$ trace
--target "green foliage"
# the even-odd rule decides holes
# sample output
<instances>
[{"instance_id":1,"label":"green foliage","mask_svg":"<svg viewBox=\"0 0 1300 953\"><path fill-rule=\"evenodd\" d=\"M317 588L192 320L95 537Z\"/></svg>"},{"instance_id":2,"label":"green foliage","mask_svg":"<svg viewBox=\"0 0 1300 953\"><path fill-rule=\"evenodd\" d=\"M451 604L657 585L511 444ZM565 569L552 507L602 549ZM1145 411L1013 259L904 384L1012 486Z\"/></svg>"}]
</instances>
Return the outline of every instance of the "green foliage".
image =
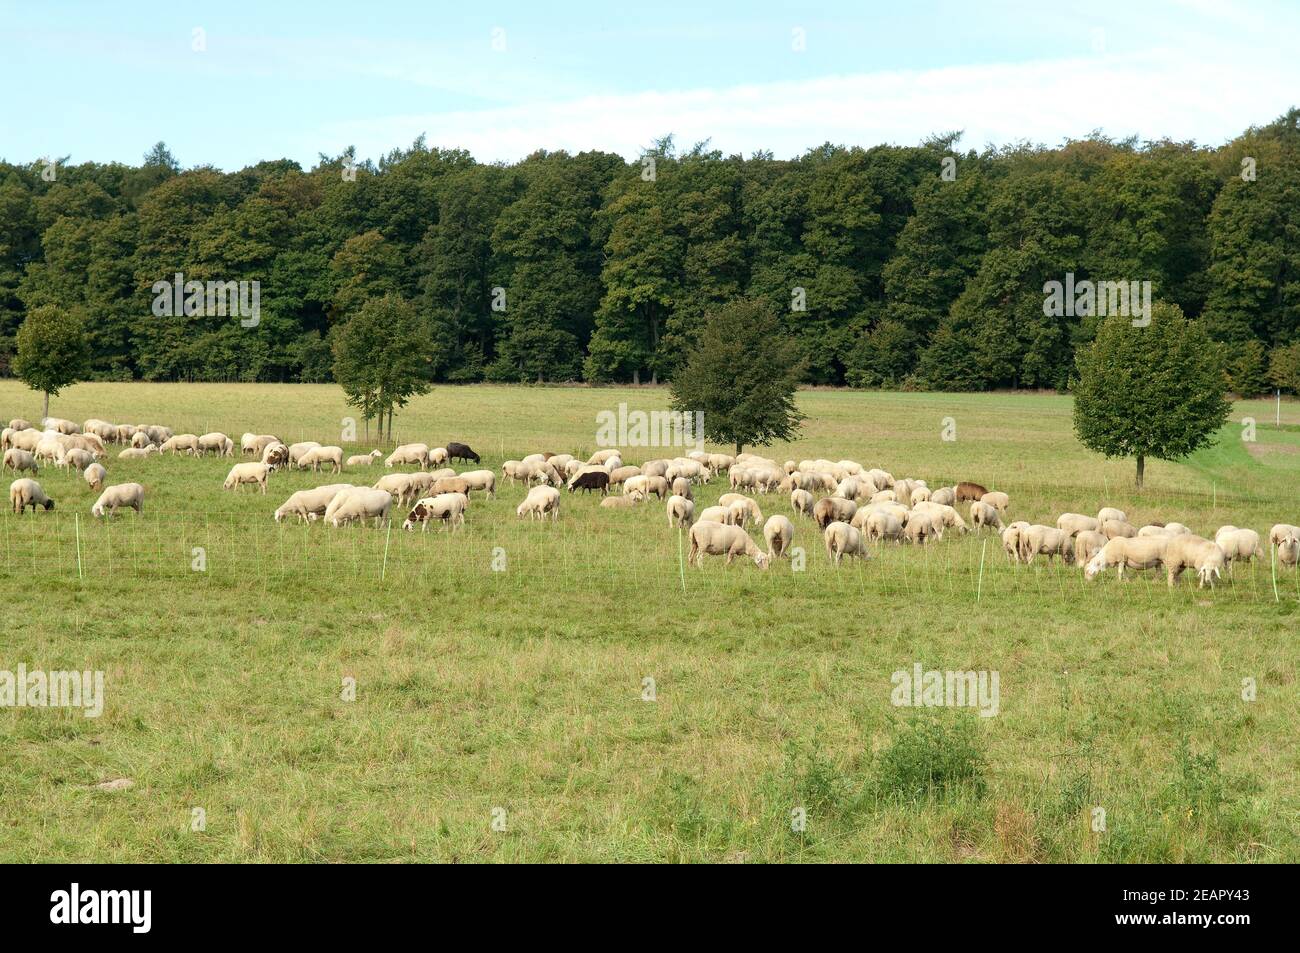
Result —
<instances>
[{"instance_id":1,"label":"green foliage","mask_svg":"<svg viewBox=\"0 0 1300 953\"><path fill-rule=\"evenodd\" d=\"M1138 486L1142 483L1145 457L1176 461L1213 442L1214 434L1226 419L1231 407L1224 395L1225 379L1219 350L1214 347L1201 326L1186 319L1176 305L1156 301L1147 327L1134 327L1131 318L1116 314L1104 319L1092 344L1077 355L1078 380L1075 386L1074 429L1083 445L1108 457L1133 456L1138 460Z\"/></svg>"},{"instance_id":2,"label":"green foliage","mask_svg":"<svg viewBox=\"0 0 1300 953\"><path fill-rule=\"evenodd\" d=\"M1268 379L1273 386L1294 393L1300 394L1300 342L1274 349L1270 354Z\"/></svg>"},{"instance_id":3,"label":"green foliage","mask_svg":"<svg viewBox=\"0 0 1300 953\"><path fill-rule=\"evenodd\" d=\"M765 446L776 440L793 440L804 417L796 407L794 393L803 373L796 346L781 330L780 323L770 307L759 301L742 299L721 307L707 318L697 344L672 386L672 408L689 413L702 412L705 433L709 439L737 447L737 453L747 445Z\"/></svg>"},{"instance_id":4,"label":"green foliage","mask_svg":"<svg viewBox=\"0 0 1300 953\"><path fill-rule=\"evenodd\" d=\"M55 396L65 387L85 378L90 369L89 352L85 332L86 321L83 315L51 305L44 305L31 311L18 332L13 366L15 374L34 390L43 391L47 396Z\"/></svg>"},{"instance_id":5,"label":"green foliage","mask_svg":"<svg viewBox=\"0 0 1300 953\"><path fill-rule=\"evenodd\" d=\"M427 392L430 385L430 367L434 360L433 345L426 320L419 315L414 305L394 293L365 301L352 319L338 329L333 341L334 377L344 391L348 405L360 410L365 420L379 417L382 432L385 413L391 419L393 408L403 406L413 397Z\"/></svg>"},{"instance_id":6,"label":"green foliage","mask_svg":"<svg viewBox=\"0 0 1300 953\"><path fill-rule=\"evenodd\" d=\"M974 725L968 716L949 720L919 717L895 726L888 745L878 756L875 781L878 793L883 799L913 803L964 794L979 797L985 792L984 759Z\"/></svg>"}]
</instances>

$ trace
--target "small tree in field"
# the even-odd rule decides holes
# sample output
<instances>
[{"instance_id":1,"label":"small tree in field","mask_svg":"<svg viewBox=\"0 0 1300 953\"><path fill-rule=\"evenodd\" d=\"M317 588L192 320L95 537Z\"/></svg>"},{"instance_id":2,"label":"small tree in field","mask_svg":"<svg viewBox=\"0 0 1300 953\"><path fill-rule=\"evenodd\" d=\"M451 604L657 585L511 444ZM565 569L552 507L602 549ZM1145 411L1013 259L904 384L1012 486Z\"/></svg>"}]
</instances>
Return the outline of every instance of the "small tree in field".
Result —
<instances>
[{"instance_id":1,"label":"small tree in field","mask_svg":"<svg viewBox=\"0 0 1300 953\"><path fill-rule=\"evenodd\" d=\"M371 417L378 417L380 439L385 431L385 413L388 434L391 439L393 407L405 405L410 397L429 391L434 352L431 329L412 304L396 294L390 293L366 301L352 318L336 332L333 344L335 378L345 392L347 404L359 408L368 426Z\"/></svg>"},{"instance_id":2,"label":"small tree in field","mask_svg":"<svg viewBox=\"0 0 1300 953\"><path fill-rule=\"evenodd\" d=\"M85 378L89 371L90 353L85 334L84 323L80 316L53 305L45 305L31 310L16 336L17 349L13 364L14 373L31 388L44 393L43 419L49 416L49 400L63 388Z\"/></svg>"},{"instance_id":3,"label":"small tree in field","mask_svg":"<svg viewBox=\"0 0 1300 953\"><path fill-rule=\"evenodd\" d=\"M766 445L776 440L790 440L796 435L805 416L798 411L793 396L804 371L796 343L785 335L775 313L762 302L741 298L722 306L708 317L697 344L671 384L671 406L679 412L702 412L705 435L712 440L734 446L738 455L746 445Z\"/></svg>"},{"instance_id":4,"label":"small tree in field","mask_svg":"<svg viewBox=\"0 0 1300 953\"><path fill-rule=\"evenodd\" d=\"M1215 347L1199 324L1186 319L1176 305L1159 302L1152 308L1149 325L1136 328L1128 317L1113 314L1100 325L1095 341L1076 355L1078 378L1075 388L1074 429L1083 445L1108 457L1136 456L1136 484L1142 487L1146 457L1175 461L1213 442L1215 432L1223 425L1232 406L1225 396L1226 383L1220 350Z\"/></svg>"}]
</instances>

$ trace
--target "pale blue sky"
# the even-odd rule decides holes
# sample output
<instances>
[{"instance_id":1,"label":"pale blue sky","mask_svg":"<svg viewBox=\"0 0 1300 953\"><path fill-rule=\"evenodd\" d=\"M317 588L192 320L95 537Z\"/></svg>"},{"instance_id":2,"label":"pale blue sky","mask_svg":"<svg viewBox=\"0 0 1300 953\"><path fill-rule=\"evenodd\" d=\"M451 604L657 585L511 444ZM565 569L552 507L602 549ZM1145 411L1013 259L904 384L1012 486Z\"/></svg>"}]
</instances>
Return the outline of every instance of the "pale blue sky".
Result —
<instances>
[{"instance_id":1,"label":"pale blue sky","mask_svg":"<svg viewBox=\"0 0 1300 953\"><path fill-rule=\"evenodd\" d=\"M933 132L962 128L966 147L1023 140L1054 144L1098 127L1115 136L1168 137L1218 144L1250 124L1267 122L1300 99L1300 3L1207 0L1033 3L967 2L784 4L758 1L713 5L672 2L531 3L359 2L93 2L0 0L0 158L28 162L47 155L136 162L152 143L163 138L182 164L236 169L262 159L293 158L307 166L354 143L362 157L375 157L426 132L429 144L465 147L481 160L516 160L536 148L604 149L630 156L667 131L685 143L708 137L724 152L772 151L786 157L825 141L849 144L912 143ZM195 29L203 30L204 50L195 50Z\"/></svg>"}]
</instances>

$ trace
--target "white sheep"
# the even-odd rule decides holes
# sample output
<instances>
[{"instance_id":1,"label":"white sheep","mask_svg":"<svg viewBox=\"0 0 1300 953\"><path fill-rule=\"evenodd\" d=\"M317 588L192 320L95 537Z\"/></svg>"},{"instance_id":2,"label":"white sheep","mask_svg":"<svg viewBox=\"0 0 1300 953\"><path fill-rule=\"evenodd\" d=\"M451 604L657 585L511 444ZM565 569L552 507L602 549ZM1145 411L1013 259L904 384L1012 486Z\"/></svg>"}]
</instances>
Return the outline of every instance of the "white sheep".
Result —
<instances>
[{"instance_id":1,"label":"white sheep","mask_svg":"<svg viewBox=\"0 0 1300 953\"><path fill-rule=\"evenodd\" d=\"M92 490L100 490L106 477L107 472L103 465L97 462L89 465L83 472L83 477Z\"/></svg>"},{"instance_id":2,"label":"white sheep","mask_svg":"<svg viewBox=\"0 0 1300 953\"><path fill-rule=\"evenodd\" d=\"M464 514L468 504L468 498L462 493L450 492L423 498L418 501L402 525L404 530L413 530L415 524L420 523L422 532L426 531L430 521L436 519L448 525L453 532L464 525ZM558 513L558 492L551 490L557 495L555 512Z\"/></svg>"},{"instance_id":3,"label":"white sheep","mask_svg":"<svg viewBox=\"0 0 1300 953\"><path fill-rule=\"evenodd\" d=\"M868 559L869 555L859 530L848 523L840 521L833 521L826 526L823 533L827 556L837 567L844 556L856 556L864 560Z\"/></svg>"},{"instance_id":4,"label":"white sheep","mask_svg":"<svg viewBox=\"0 0 1300 953\"><path fill-rule=\"evenodd\" d=\"M1294 536L1300 539L1300 526L1288 524L1280 523L1272 526L1269 536L1270 545L1276 546L1289 536Z\"/></svg>"},{"instance_id":5,"label":"white sheep","mask_svg":"<svg viewBox=\"0 0 1300 953\"><path fill-rule=\"evenodd\" d=\"M179 434L167 438L160 446L160 451L164 453L170 452L174 454L182 452L198 454L198 446L199 436L192 434Z\"/></svg>"},{"instance_id":6,"label":"white sheep","mask_svg":"<svg viewBox=\"0 0 1300 953\"><path fill-rule=\"evenodd\" d=\"M1167 540L1163 555L1163 562L1167 572L1168 587L1173 588L1183 570L1189 568L1196 571L1198 578L1198 588L1203 588L1208 582L1213 589L1215 579L1220 578L1225 561L1224 552L1218 544L1191 534L1178 534Z\"/></svg>"},{"instance_id":7,"label":"white sheep","mask_svg":"<svg viewBox=\"0 0 1300 953\"><path fill-rule=\"evenodd\" d=\"M48 497L39 483L31 478L22 478L12 482L10 486L10 499L14 513L22 514L27 506L31 506L34 513L38 505L43 507L47 511L54 509L55 505L54 501Z\"/></svg>"},{"instance_id":8,"label":"white sheep","mask_svg":"<svg viewBox=\"0 0 1300 953\"><path fill-rule=\"evenodd\" d=\"M295 492L273 513L274 519L278 523L290 515L296 515L300 522L306 522L324 514L329 504L340 491L353 488L352 484L333 484Z\"/></svg>"},{"instance_id":9,"label":"white sheep","mask_svg":"<svg viewBox=\"0 0 1300 953\"><path fill-rule=\"evenodd\" d=\"M1113 519L1106 519L1101 526L1101 533L1108 539L1119 537L1132 538L1138 536L1138 529L1125 520Z\"/></svg>"},{"instance_id":10,"label":"white sheep","mask_svg":"<svg viewBox=\"0 0 1300 953\"><path fill-rule=\"evenodd\" d=\"M390 468L396 465L417 465L426 469L430 463L430 447L422 442L397 446L385 461L385 466Z\"/></svg>"},{"instance_id":11,"label":"white sheep","mask_svg":"<svg viewBox=\"0 0 1300 953\"><path fill-rule=\"evenodd\" d=\"M768 546L768 553L769 559L777 559L789 553L794 533L794 527L791 521L783 515L777 514L768 518L763 527L763 534Z\"/></svg>"},{"instance_id":12,"label":"white sheep","mask_svg":"<svg viewBox=\"0 0 1300 953\"><path fill-rule=\"evenodd\" d=\"M1020 563L1020 542L1022 533L1028 530L1031 524L1025 521L1012 521L1003 531L1001 535L1004 550L1010 560Z\"/></svg>"},{"instance_id":13,"label":"white sheep","mask_svg":"<svg viewBox=\"0 0 1300 953\"><path fill-rule=\"evenodd\" d=\"M980 501L993 506L1004 516L1009 508L1010 502L1008 494L998 491L991 491L981 495Z\"/></svg>"},{"instance_id":14,"label":"white sheep","mask_svg":"<svg viewBox=\"0 0 1300 953\"><path fill-rule=\"evenodd\" d=\"M4 452L3 461L3 467L11 469L16 473L27 470L36 475L39 471L35 456L32 452L11 448Z\"/></svg>"},{"instance_id":15,"label":"white sheep","mask_svg":"<svg viewBox=\"0 0 1300 953\"><path fill-rule=\"evenodd\" d=\"M263 496L267 491L267 483L269 475L275 470L274 465L252 462L234 464L223 484L224 489L228 490L233 488L237 490L242 484L255 484L259 486Z\"/></svg>"},{"instance_id":16,"label":"white sheep","mask_svg":"<svg viewBox=\"0 0 1300 953\"><path fill-rule=\"evenodd\" d=\"M136 482L109 486L105 489L91 509L91 514L97 518L107 516L111 519L119 508L128 507L132 509L138 514L142 514L144 495L144 487Z\"/></svg>"},{"instance_id":17,"label":"white sheep","mask_svg":"<svg viewBox=\"0 0 1300 953\"><path fill-rule=\"evenodd\" d=\"M1257 556L1263 556L1263 551L1260 545L1260 535L1253 530L1226 526L1217 531L1214 542L1222 549L1231 573L1233 563L1240 561L1250 562Z\"/></svg>"},{"instance_id":18,"label":"white sheep","mask_svg":"<svg viewBox=\"0 0 1300 953\"><path fill-rule=\"evenodd\" d=\"M1002 526L1000 513L997 508L981 500L971 501L969 512L973 526L977 529L987 527L995 531L999 530Z\"/></svg>"},{"instance_id":19,"label":"white sheep","mask_svg":"<svg viewBox=\"0 0 1300 953\"><path fill-rule=\"evenodd\" d=\"M1036 555L1046 555L1050 561L1059 555L1066 563L1073 562L1074 552L1072 541L1072 534L1065 529L1036 524L1021 533L1021 556L1027 564L1032 564Z\"/></svg>"},{"instance_id":20,"label":"white sheep","mask_svg":"<svg viewBox=\"0 0 1300 953\"><path fill-rule=\"evenodd\" d=\"M760 569L766 569L769 561L768 555L760 549L750 536L742 528L715 522L702 520L693 524L690 530L690 547L687 559L688 564L694 563L697 567L703 569L703 555L724 555L729 566L736 556L748 555Z\"/></svg>"},{"instance_id":21,"label":"white sheep","mask_svg":"<svg viewBox=\"0 0 1300 953\"><path fill-rule=\"evenodd\" d=\"M941 487L933 491L930 496L930 501L936 503L943 505L955 505L956 501L956 486L948 486L946 487Z\"/></svg>"},{"instance_id":22,"label":"white sheep","mask_svg":"<svg viewBox=\"0 0 1300 953\"><path fill-rule=\"evenodd\" d=\"M374 489L384 491L392 495L396 502L400 505L418 500L423 489L414 483L412 474L406 473L395 473L383 476L373 485Z\"/></svg>"},{"instance_id":23,"label":"white sheep","mask_svg":"<svg viewBox=\"0 0 1300 953\"><path fill-rule=\"evenodd\" d=\"M322 445L318 442L314 441L302 441L288 446L287 451L287 460L283 461L291 466L296 466L300 458L310 450ZM264 462L266 460L264 450Z\"/></svg>"},{"instance_id":24,"label":"white sheep","mask_svg":"<svg viewBox=\"0 0 1300 953\"><path fill-rule=\"evenodd\" d=\"M365 466L371 466L377 458L382 457L382 452L377 449L371 451L369 454L349 456L346 461L346 467Z\"/></svg>"},{"instance_id":25,"label":"white sheep","mask_svg":"<svg viewBox=\"0 0 1300 953\"><path fill-rule=\"evenodd\" d=\"M560 505L560 492L550 485L541 485L532 488L516 510L518 519L528 515L530 520L537 519L545 519L548 513L553 521L558 520Z\"/></svg>"},{"instance_id":26,"label":"white sheep","mask_svg":"<svg viewBox=\"0 0 1300 953\"><path fill-rule=\"evenodd\" d=\"M495 497L496 482L495 473L490 470L476 470L459 474L460 479L465 479L471 490L481 490L491 497Z\"/></svg>"},{"instance_id":27,"label":"white sheep","mask_svg":"<svg viewBox=\"0 0 1300 953\"><path fill-rule=\"evenodd\" d=\"M1074 562L1078 565L1085 565L1108 543L1108 539L1102 532L1084 530L1075 535L1073 542Z\"/></svg>"},{"instance_id":28,"label":"white sheep","mask_svg":"<svg viewBox=\"0 0 1300 953\"><path fill-rule=\"evenodd\" d=\"M1296 567L1300 561L1300 534L1283 536L1277 543L1277 557L1282 566Z\"/></svg>"},{"instance_id":29,"label":"white sheep","mask_svg":"<svg viewBox=\"0 0 1300 953\"><path fill-rule=\"evenodd\" d=\"M325 522L336 528L344 526L351 522L362 524L368 519L374 519L374 525L378 526L389 519L393 498L386 490L360 487L353 487L341 491L329 502L324 515Z\"/></svg>"},{"instance_id":30,"label":"white sheep","mask_svg":"<svg viewBox=\"0 0 1300 953\"><path fill-rule=\"evenodd\" d=\"M1065 513L1058 517L1056 524L1057 528L1061 529L1069 536L1073 536L1082 531L1100 531L1101 523L1097 518L1075 513Z\"/></svg>"},{"instance_id":31,"label":"white sheep","mask_svg":"<svg viewBox=\"0 0 1300 953\"><path fill-rule=\"evenodd\" d=\"M1118 578L1123 579L1124 569L1142 570L1155 568L1163 564L1164 552L1172 536L1150 537L1118 537L1109 541L1085 566L1085 579L1091 580L1110 566L1116 566Z\"/></svg>"},{"instance_id":32,"label":"white sheep","mask_svg":"<svg viewBox=\"0 0 1300 953\"><path fill-rule=\"evenodd\" d=\"M694 520L695 512L695 504L691 499L678 495L673 495L668 498L666 509L669 526L677 525L683 527L689 527Z\"/></svg>"},{"instance_id":33,"label":"white sheep","mask_svg":"<svg viewBox=\"0 0 1300 953\"><path fill-rule=\"evenodd\" d=\"M161 452L158 446L151 443L143 449L133 447L124 449L118 453L118 459L123 460L137 460L146 459L152 454Z\"/></svg>"},{"instance_id":34,"label":"white sheep","mask_svg":"<svg viewBox=\"0 0 1300 953\"><path fill-rule=\"evenodd\" d=\"M298 458L297 464L299 468L305 469L309 467L315 472L319 472L323 464L329 464L332 468L331 472L336 474L341 472L343 464L343 450L337 446L319 446L311 449Z\"/></svg>"},{"instance_id":35,"label":"white sheep","mask_svg":"<svg viewBox=\"0 0 1300 953\"><path fill-rule=\"evenodd\" d=\"M1128 522L1128 518L1124 511L1118 509L1113 507L1103 507L1098 511L1097 518L1099 524L1103 525L1109 520L1116 520L1122 522Z\"/></svg>"},{"instance_id":36,"label":"white sheep","mask_svg":"<svg viewBox=\"0 0 1300 953\"><path fill-rule=\"evenodd\" d=\"M211 432L201 435L198 439L198 452L201 456L210 450L219 456L233 457L233 440L224 433L220 432Z\"/></svg>"}]
</instances>

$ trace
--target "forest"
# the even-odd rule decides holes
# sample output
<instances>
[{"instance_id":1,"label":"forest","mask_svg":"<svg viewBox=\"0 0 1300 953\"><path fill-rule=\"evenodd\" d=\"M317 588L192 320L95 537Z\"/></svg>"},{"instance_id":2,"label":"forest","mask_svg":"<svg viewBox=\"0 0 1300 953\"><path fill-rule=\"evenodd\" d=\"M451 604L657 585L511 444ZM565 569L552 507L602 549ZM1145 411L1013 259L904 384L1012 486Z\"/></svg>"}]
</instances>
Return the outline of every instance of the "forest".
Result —
<instances>
[{"instance_id":1,"label":"forest","mask_svg":"<svg viewBox=\"0 0 1300 953\"><path fill-rule=\"evenodd\" d=\"M672 380L714 310L735 298L758 299L780 314L810 385L950 391L1071 388L1075 349L1093 339L1099 318L1044 306L1046 284L1065 281L1150 282L1155 300L1175 304L1222 348L1228 389L1241 395L1300 390L1300 110L1294 110L1217 148L1172 141L1115 141L1099 134L1053 147L1024 143L959 151L960 133L938 135L916 146L817 146L796 159L721 154L704 142L685 148L666 135L633 161L605 152L537 152L514 164L483 164L464 151L429 147L422 138L375 161L323 154L311 170L282 158L228 173L202 164L185 169L161 141L136 166L65 159L0 164L0 376L11 376L17 332L30 311L50 305L79 319L89 346L91 380L331 382L340 332L371 299L398 297L425 341L423 371L430 381L648 383ZM179 273L188 281L258 282L261 314L254 327L226 315L157 316L152 288Z\"/></svg>"}]
</instances>

